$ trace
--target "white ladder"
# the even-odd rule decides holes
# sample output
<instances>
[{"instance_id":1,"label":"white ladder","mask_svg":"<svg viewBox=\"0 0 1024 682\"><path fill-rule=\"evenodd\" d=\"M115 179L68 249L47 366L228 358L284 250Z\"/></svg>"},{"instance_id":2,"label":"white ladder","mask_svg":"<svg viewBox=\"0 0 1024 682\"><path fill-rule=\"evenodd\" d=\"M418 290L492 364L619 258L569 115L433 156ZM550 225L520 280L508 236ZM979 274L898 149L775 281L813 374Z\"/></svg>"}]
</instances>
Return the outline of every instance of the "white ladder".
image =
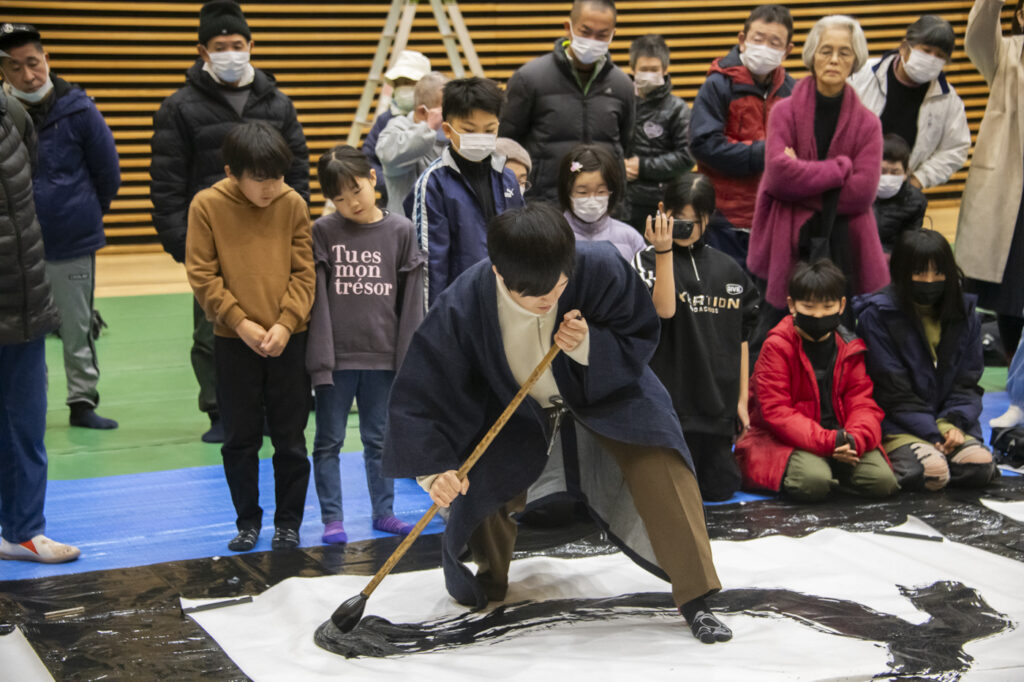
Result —
<instances>
[{"instance_id":1,"label":"white ladder","mask_svg":"<svg viewBox=\"0 0 1024 682\"><path fill-rule=\"evenodd\" d=\"M364 87L346 143L356 147L364 130L372 126L374 119L389 106L391 98L390 88L385 88L381 95L373 118L368 117L376 90L383 80L383 74L395 64L399 55L406 47L413 23L419 4L419 0L392 0L383 31L380 36L368 78ZM470 71L473 75L483 77L484 73L456 0L429 0L455 78L461 78L466 75L459 49L464 53Z\"/></svg>"}]
</instances>

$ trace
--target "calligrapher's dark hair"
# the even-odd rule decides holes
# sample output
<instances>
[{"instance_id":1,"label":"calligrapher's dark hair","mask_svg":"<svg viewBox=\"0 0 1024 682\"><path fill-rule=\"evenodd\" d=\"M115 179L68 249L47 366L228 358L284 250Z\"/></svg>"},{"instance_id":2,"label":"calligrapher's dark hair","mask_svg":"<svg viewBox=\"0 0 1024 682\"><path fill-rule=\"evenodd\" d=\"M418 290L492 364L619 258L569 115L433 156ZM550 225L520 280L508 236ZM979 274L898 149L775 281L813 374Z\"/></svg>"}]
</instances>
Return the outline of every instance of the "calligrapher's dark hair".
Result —
<instances>
[{"instance_id":1,"label":"calligrapher's dark hair","mask_svg":"<svg viewBox=\"0 0 1024 682\"><path fill-rule=\"evenodd\" d=\"M527 296L542 296L554 289L562 275L572 276L575 265L575 235L560 211L548 202L532 202L521 208L509 210L492 218L487 227L487 247L489 259L503 279L509 290Z\"/></svg>"}]
</instances>

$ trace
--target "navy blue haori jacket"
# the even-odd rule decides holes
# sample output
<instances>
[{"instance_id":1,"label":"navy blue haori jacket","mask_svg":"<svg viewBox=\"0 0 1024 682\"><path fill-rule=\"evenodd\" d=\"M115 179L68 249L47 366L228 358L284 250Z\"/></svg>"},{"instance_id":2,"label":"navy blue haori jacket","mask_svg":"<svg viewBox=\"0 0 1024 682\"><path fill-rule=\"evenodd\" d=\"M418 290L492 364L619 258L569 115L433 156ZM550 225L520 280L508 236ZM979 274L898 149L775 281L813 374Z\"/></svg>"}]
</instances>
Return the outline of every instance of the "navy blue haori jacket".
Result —
<instances>
[{"instance_id":1,"label":"navy blue haori jacket","mask_svg":"<svg viewBox=\"0 0 1024 682\"><path fill-rule=\"evenodd\" d=\"M469 269L439 296L414 336L392 389L383 459L385 477L416 477L458 468L519 389L506 360L497 314L497 282L487 259ZM610 243L577 243L576 268L558 304L558 321L569 310L579 309L588 323L590 339L589 366L580 365L563 353L557 355L551 367L564 402L579 425L602 436L630 444L664 447L678 451L692 471L693 465L669 396L648 365L660 339L660 324L647 287ZM530 486L540 476L547 462L547 414L533 398L527 397L469 474L469 492L453 501L442 545L447 590L462 604L484 606L487 600L473 576L458 558L479 522ZM569 452L564 458L568 470L576 458ZM637 562L660 575L658 568Z\"/></svg>"}]
</instances>

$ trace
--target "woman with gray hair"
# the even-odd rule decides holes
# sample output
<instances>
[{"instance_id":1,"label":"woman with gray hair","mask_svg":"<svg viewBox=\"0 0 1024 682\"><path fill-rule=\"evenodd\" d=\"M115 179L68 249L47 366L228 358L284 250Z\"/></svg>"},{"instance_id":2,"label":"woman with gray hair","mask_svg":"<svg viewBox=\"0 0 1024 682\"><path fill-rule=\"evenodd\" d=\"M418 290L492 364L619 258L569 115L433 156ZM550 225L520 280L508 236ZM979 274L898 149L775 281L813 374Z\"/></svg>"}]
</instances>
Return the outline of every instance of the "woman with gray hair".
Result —
<instances>
[{"instance_id":1,"label":"woman with gray hair","mask_svg":"<svg viewBox=\"0 0 1024 682\"><path fill-rule=\"evenodd\" d=\"M937 15L924 15L910 25L898 49L871 60L850 79L863 104L880 116L883 134L897 133L912 148L908 168L909 181L920 189L945 183L966 162L971 142L970 132L963 102L943 73L943 69L950 59L955 47L955 33L949 22Z\"/></svg>"},{"instance_id":2,"label":"woman with gray hair","mask_svg":"<svg viewBox=\"0 0 1024 682\"><path fill-rule=\"evenodd\" d=\"M767 305L754 342L762 341L771 327L785 316L788 277L796 263L827 257L838 265L847 278L848 296L873 291L888 283L889 277L872 210L880 175L882 140L879 118L862 105L854 89L847 84L847 78L864 64L868 56L865 36L859 24L849 16L833 15L819 20L810 31L803 50L803 61L812 74L795 85L792 96L778 103L770 114L766 141L765 170L759 189L751 234L748 267L763 283Z\"/></svg>"}]
</instances>

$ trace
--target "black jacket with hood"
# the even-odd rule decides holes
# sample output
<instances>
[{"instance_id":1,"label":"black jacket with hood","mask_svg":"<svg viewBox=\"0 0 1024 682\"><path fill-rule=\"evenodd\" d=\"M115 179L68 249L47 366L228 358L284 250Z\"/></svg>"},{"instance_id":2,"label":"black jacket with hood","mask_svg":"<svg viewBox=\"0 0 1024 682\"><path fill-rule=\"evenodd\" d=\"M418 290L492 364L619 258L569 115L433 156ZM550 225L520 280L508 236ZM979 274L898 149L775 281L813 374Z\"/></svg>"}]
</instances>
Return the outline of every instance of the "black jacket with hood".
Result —
<instances>
[{"instance_id":1,"label":"black jacket with hood","mask_svg":"<svg viewBox=\"0 0 1024 682\"><path fill-rule=\"evenodd\" d=\"M281 133L295 157L285 177L285 182L309 202L309 155L304 135L292 102L276 86L272 75L256 68L249 96L240 116L222 93L222 87L204 70L201 58L187 71L186 84L163 102L154 117L154 135L152 139L152 159L150 168L154 226L166 251L179 262L184 262L188 207L194 195L225 177L221 146L229 130L238 123L261 120L275 126Z\"/></svg>"},{"instance_id":2,"label":"black jacket with hood","mask_svg":"<svg viewBox=\"0 0 1024 682\"><path fill-rule=\"evenodd\" d=\"M635 98L632 80L606 56L587 84L581 83L566 51L569 40L561 38L556 41L552 52L532 60L517 70L509 80L506 92L507 100L503 110L498 135L518 141L529 153L532 161L532 187L527 193L527 199L542 199L557 202L558 163L575 146L582 143L604 144L616 158L623 159L631 156L635 116Z\"/></svg>"}]
</instances>

